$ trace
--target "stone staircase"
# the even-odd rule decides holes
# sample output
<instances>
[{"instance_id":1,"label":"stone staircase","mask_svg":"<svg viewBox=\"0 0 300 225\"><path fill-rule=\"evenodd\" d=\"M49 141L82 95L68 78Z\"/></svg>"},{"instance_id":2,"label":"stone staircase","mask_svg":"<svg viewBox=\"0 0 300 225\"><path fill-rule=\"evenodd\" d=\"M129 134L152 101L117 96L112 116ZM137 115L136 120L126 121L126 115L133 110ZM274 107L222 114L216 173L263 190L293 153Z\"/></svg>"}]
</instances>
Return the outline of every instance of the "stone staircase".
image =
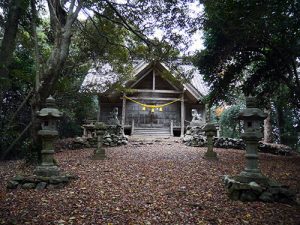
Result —
<instances>
[{"instance_id":1,"label":"stone staircase","mask_svg":"<svg viewBox=\"0 0 300 225\"><path fill-rule=\"evenodd\" d=\"M134 136L148 136L165 137L170 137L171 135L170 128L134 128L134 130L132 134Z\"/></svg>"}]
</instances>

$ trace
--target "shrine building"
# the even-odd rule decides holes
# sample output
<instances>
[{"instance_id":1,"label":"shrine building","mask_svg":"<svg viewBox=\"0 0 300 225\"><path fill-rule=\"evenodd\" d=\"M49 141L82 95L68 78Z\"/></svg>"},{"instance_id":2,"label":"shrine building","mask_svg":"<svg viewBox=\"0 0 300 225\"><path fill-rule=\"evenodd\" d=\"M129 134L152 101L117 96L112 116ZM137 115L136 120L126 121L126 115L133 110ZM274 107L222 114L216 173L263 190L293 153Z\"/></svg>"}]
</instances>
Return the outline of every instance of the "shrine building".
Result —
<instances>
[{"instance_id":1,"label":"shrine building","mask_svg":"<svg viewBox=\"0 0 300 225\"><path fill-rule=\"evenodd\" d=\"M157 135L164 136L183 135L186 127L192 119L192 109L196 109L205 123L206 119L206 111L203 99L208 89L205 85L199 72L192 65L180 65L180 71L172 72L164 63L158 62L153 62L137 61L133 67L130 79L122 83L122 88L116 88L115 84L118 82L118 74L113 71L111 66L107 64L98 65L97 67L90 69L83 82L82 89L97 94L99 105L99 112L97 118L98 121L106 122L114 108L118 108L118 115L121 125L124 127L125 133L133 135ZM180 77L184 78L187 72L192 77L189 81L185 82Z\"/></svg>"}]
</instances>

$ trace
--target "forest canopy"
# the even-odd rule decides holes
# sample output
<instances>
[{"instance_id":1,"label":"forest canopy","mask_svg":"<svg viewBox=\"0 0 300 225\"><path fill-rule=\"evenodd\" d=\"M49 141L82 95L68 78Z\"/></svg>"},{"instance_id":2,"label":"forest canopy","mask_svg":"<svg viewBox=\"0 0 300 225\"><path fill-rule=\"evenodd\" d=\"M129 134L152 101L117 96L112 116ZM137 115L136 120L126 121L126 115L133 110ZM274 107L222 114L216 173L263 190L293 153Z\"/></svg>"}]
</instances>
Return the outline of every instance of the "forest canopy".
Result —
<instances>
[{"instance_id":1,"label":"forest canopy","mask_svg":"<svg viewBox=\"0 0 300 225\"><path fill-rule=\"evenodd\" d=\"M80 133L80 125L87 116L95 111L95 103L92 96L78 94L82 80L92 63L99 61L108 62L121 74L126 74L130 69L130 62L135 58L150 60L170 60L178 55L179 51L189 48L189 42L187 38L199 28L199 17L194 13L192 17L187 13L191 10L189 4L196 1L191 0L173 1L115 1L49 0L45 1L33 0L2 0L0 4L0 75L0 83L1 93L0 97L1 129L1 152L2 158L13 150L19 154L26 152L25 149L31 149L33 154L40 144L37 135L40 125L34 113L42 107L47 97L51 94L58 100L58 105L65 113L62 127L64 136L73 135ZM152 35L158 30L164 31L159 39Z\"/></svg>"}]
</instances>

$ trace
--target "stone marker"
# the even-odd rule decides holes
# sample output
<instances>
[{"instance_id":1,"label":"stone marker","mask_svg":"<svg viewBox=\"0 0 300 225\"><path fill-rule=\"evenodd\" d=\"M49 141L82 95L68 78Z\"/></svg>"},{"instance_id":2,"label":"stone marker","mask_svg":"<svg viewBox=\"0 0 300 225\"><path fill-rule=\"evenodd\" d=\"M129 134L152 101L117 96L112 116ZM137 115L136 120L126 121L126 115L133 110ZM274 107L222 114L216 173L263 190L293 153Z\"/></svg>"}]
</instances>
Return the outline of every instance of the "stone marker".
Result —
<instances>
[{"instance_id":1,"label":"stone marker","mask_svg":"<svg viewBox=\"0 0 300 225\"><path fill-rule=\"evenodd\" d=\"M213 151L213 137L216 136L217 129L213 123L208 123L204 126L203 130L204 130L207 137L207 151L204 156L204 158L209 159L217 160L217 153Z\"/></svg>"},{"instance_id":2,"label":"stone marker","mask_svg":"<svg viewBox=\"0 0 300 225\"><path fill-rule=\"evenodd\" d=\"M264 176L261 172L258 165L258 142L262 137L261 122L266 118L266 114L256 106L254 97L246 97L246 108L240 113L239 118L244 121L244 132L241 136L246 145L246 168L239 175L234 177L224 176L224 181L228 196L233 200L250 201L257 201L272 202L277 201L287 203L295 203L295 193L289 190L286 186L282 185L275 181Z\"/></svg>"},{"instance_id":3,"label":"stone marker","mask_svg":"<svg viewBox=\"0 0 300 225\"><path fill-rule=\"evenodd\" d=\"M255 97L246 97L246 108L240 113L238 118L244 121L244 133L241 134L241 138L243 139L246 145L246 152L245 156L246 160L246 165L245 170L241 172L239 176L237 177L238 181L247 183L253 181L260 184L267 184L267 178L261 174L258 164L258 142L263 136L261 126L262 122L267 116L262 110L256 107Z\"/></svg>"},{"instance_id":4,"label":"stone marker","mask_svg":"<svg viewBox=\"0 0 300 225\"><path fill-rule=\"evenodd\" d=\"M62 112L55 108L55 99L51 96L46 99L46 107L37 112L37 116L41 119L41 125L42 129L37 134L42 137L43 148L41 152L42 156L42 160L40 165L38 165L34 171L35 175L30 175L22 176L18 175L8 182L7 187L9 189L14 189L20 187L24 189L31 189L42 190L46 188L50 189L49 186L56 188L65 186L72 179L77 179L78 177L73 175L67 174L60 174L60 170L54 161L54 146L53 141L58 137L58 132L56 128L57 124L57 120L62 116Z\"/></svg>"},{"instance_id":5,"label":"stone marker","mask_svg":"<svg viewBox=\"0 0 300 225\"><path fill-rule=\"evenodd\" d=\"M42 160L41 164L36 167L35 174L39 176L46 176L44 177L56 176L59 174L59 170L58 166L54 162L54 148L53 141L58 137L58 132L56 128L57 124L57 120L62 116L62 112L55 108L55 99L51 96L46 99L46 107L37 112L37 116L41 119L42 130L38 131L38 135L41 136L43 144L43 148L41 152L42 156Z\"/></svg>"},{"instance_id":6,"label":"stone marker","mask_svg":"<svg viewBox=\"0 0 300 225\"><path fill-rule=\"evenodd\" d=\"M105 159L106 157L106 153L104 148L103 147L103 135L104 135L107 128L105 124L102 122L98 122L96 123L95 124L95 128L97 136L97 147L94 152L94 156L93 154L92 158L97 160L100 159Z\"/></svg>"}]
</instances>

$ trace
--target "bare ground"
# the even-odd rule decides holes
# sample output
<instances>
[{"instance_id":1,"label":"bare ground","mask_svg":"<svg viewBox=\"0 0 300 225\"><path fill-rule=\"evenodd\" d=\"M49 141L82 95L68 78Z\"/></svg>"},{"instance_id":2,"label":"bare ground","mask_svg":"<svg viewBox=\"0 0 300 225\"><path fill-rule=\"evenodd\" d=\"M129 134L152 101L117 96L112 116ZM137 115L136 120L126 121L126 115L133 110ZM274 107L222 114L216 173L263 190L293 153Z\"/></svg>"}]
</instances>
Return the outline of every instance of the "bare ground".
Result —
<instances>
[{"instance_id":1,"label":"bare ground","mask_svg":"<svg viewBox=\"0 0 300 225\"><path fill-rule=\"evenodd\" d=\"M25 167L23 161L0 162L0 224L142 224L283 224L300 224L300 206L278 203L264 203L260 202L246 203L228 200L221 177L226 174L237 175L244 167L244 152L237 150L215 149L219 157L219 161L208 161L202 158L206 149L200 148L187 147L171 139L163 142L143 141L130 142L129 145L107 149L108 159L103 161L90 160L93 149L73 150L57 153L56 157L62 170L78 175L79 179L71 182L66 188L56 190L30 191L19 189L10 191L6 190L7 180L19 173L32 173L31 168ZM266 154L260 154L260 161L262 172L282 183L288 185L299 194L300 190L300 156L285 157Z\"/></svg>"}]
</instances>

